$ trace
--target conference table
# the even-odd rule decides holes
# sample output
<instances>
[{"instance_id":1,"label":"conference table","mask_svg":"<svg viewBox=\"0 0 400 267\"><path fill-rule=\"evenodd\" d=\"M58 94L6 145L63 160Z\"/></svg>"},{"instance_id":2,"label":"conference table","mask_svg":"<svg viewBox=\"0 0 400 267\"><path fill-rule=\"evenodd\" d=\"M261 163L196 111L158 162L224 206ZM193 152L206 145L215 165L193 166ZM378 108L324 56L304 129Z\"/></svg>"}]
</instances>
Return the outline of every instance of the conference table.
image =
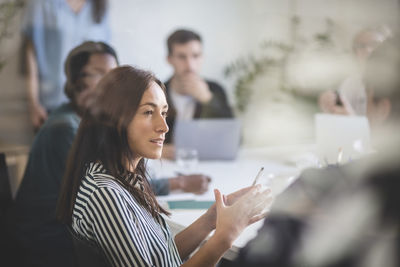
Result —
<instances>
[{"instance_id":1,"label":"conference table","mask_svg":"<svg viewBox=\"0 0 400 267\"><path fill-rule=\"evenodd\" d=\"M189 170L186 170L175 161L167 160L160 160L150 161L149 165L155 177L170 177L175 176L180 173L201 173L210 176L212 179L207 192L201 195L179 192L172 192L170 195L157 197L159 202L170 211L172 215L167 220L174 235L189 225L204 213L209 206L214 202L214 196L213 189L217 188L224 194L228 194L244 187L250 186L253 182L261 167L264 167L264 172L258 182L270 188L274 196L278 195L297 178L300 172L305 168L312 167L316 167L318 161L315 155L315 145L309 144L289 146L254 148L241 148L235 160L228 161L224 160L200 161ZM225 253L224 258L230 260L234 259L240 249L257 234L257 230L262 226L263 222L262 220L253 224L246 228L234 243L231 249Z\"/></svg>"}]
</instances>

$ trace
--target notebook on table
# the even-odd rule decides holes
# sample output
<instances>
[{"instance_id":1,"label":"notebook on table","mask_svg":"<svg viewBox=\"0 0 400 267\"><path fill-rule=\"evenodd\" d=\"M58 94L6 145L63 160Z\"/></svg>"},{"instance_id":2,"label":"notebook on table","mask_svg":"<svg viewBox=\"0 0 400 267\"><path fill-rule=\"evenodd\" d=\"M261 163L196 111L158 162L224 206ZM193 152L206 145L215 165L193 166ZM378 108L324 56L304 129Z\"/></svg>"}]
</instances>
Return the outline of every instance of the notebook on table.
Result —
<instances>
[{"instance_id":1,"label":"notebook on table","mask_svg":"<svg viewBox=\"0 0 400 267\"><path fill-rule=\"evenodd\" d=\"M239 149L241 134L241 124L239 120L235 119L197 119L195 120L185 120L177 121L174 130L174 142L176 149L193 149L197 150L199 160L233 160L237 155Z\"/></svg>"},{"instance_id":2,"label":"notebook on table","mask_svg":"<svg viewBox=\"0 0 400 267\"><path fill-rule=\"evenodd\" d=\"M337 163L338 159L342 159L340 163L345 163L361 156L371 151L370 142L370 129L368 119L363 116L351 116L327 114L315 114L315 120L316 138L317 152L320 159L330 164Z\"/></svg>"}]
</instances>

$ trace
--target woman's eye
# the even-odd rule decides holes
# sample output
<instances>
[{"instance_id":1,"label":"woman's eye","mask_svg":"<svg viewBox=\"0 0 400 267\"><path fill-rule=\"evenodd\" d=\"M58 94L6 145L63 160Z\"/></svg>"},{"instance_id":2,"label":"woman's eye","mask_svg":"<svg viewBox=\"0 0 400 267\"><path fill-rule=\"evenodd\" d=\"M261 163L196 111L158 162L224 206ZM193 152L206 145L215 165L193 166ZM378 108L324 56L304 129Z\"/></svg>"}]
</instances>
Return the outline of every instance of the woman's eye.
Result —
<instances>
[{"instance_id":1,"label":"woman's eye","mask_svg":"<svg viewBox=\"0 0 400 267\"><path fill-rule=\"evenodd\" d=\"M162 115L165 119L168 115L167 112L162 112Z\"/></svg>"},{"instance_id":2,"label":"woman's eye","mask_svg":"<svg viewBox=\"0 0 400 267\"><path fill-rule=\"evenodd\" d=\"M152 115L153 113L153 111L151 110L147 110L149 111L145 111L144 114L147 115Z\"/></svg>"}]
</instances>

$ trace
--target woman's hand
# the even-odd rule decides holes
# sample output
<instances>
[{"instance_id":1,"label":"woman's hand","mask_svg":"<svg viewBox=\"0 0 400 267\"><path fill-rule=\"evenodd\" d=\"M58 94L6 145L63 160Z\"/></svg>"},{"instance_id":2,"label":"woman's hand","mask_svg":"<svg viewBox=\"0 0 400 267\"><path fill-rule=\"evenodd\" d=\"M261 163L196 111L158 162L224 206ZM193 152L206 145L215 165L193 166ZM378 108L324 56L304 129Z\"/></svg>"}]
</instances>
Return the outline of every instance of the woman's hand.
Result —
<instances>
[{"instance_id":1,"label":"woman's hand","mask_svg":"<svg viewBox=\"0 0 400 267\"><path fill-rule=\"evenodd\" d=\"M240 190L229 196L224 199L224 197L217 188L214 191L216 202L215 204L217 216L216 223L216 230L215 235L217 236L231 245L232 243L247 226L265 217L269 206L272 202L272 198L270 189L262 189L261 185L257 185L249 188ZM233 201L232 205L227 205L229 201Z\"/></svg>"},{"instance_id":2,"label":"woman's hand","mask_svg":"<svg viewBox=\"0 0 400 267\"><path fill-rule=\"evenodd\" d=\"M175 236L175 241L181 258L185 258L189 256L209 234L212 230L216 228L215 234L182 266L215 266L225 251L231 247L233 242L246 226L263 218L266 216L266 211L272 201L269 189L265 190L259 185L256 185L239 190L225 197L218 190L214 190L216 202L207 212L188 227Z\"/></svg>"},{"instance_id":3,"label":"woman's hand","mask_svg":"<svg viewBox=\"0 0 400 267\"><path fill-rule=\"evenodd\" d=\"M250 186L241 189L232 193L228 195L222 195L224 202L225 205L228 206L233 205L237 200L248 192L253 188L256 186ZM214 203L207 211L205 215L208 219L210 230L214 230L216 226L217 211L216 210L216 204Z\"/></svg>"}]
</instances>

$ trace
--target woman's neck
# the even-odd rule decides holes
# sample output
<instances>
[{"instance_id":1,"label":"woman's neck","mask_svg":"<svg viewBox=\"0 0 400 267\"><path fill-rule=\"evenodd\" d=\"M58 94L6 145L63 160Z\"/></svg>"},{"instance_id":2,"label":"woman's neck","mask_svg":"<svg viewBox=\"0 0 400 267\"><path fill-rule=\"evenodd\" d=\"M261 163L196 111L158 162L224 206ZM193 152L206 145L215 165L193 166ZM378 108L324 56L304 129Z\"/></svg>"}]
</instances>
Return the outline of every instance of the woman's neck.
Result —
<instances>
[{"instance_id":1,"label":"woman's neck","mask_svg":"<svg viewBox=\"0 0 400 267\"><path fill-rule=\"evenodd\" d=\"M73 11L75 13L79 13L82 8L86 2L86 0L66 0L67 3Z\"/></svg>"},{"instance_id":2,"label":"woman's neck","mask_svg":"<svg viewBox=\"0 0 400 267\"><path fill-rule=\"evenodd\" d=\"M141 160L141 157L137 158L136 158L131 161L132 162L127 161L126 166L126 168L129 172L134 173L140 160Z\"/></svg>"}]
</instances>

